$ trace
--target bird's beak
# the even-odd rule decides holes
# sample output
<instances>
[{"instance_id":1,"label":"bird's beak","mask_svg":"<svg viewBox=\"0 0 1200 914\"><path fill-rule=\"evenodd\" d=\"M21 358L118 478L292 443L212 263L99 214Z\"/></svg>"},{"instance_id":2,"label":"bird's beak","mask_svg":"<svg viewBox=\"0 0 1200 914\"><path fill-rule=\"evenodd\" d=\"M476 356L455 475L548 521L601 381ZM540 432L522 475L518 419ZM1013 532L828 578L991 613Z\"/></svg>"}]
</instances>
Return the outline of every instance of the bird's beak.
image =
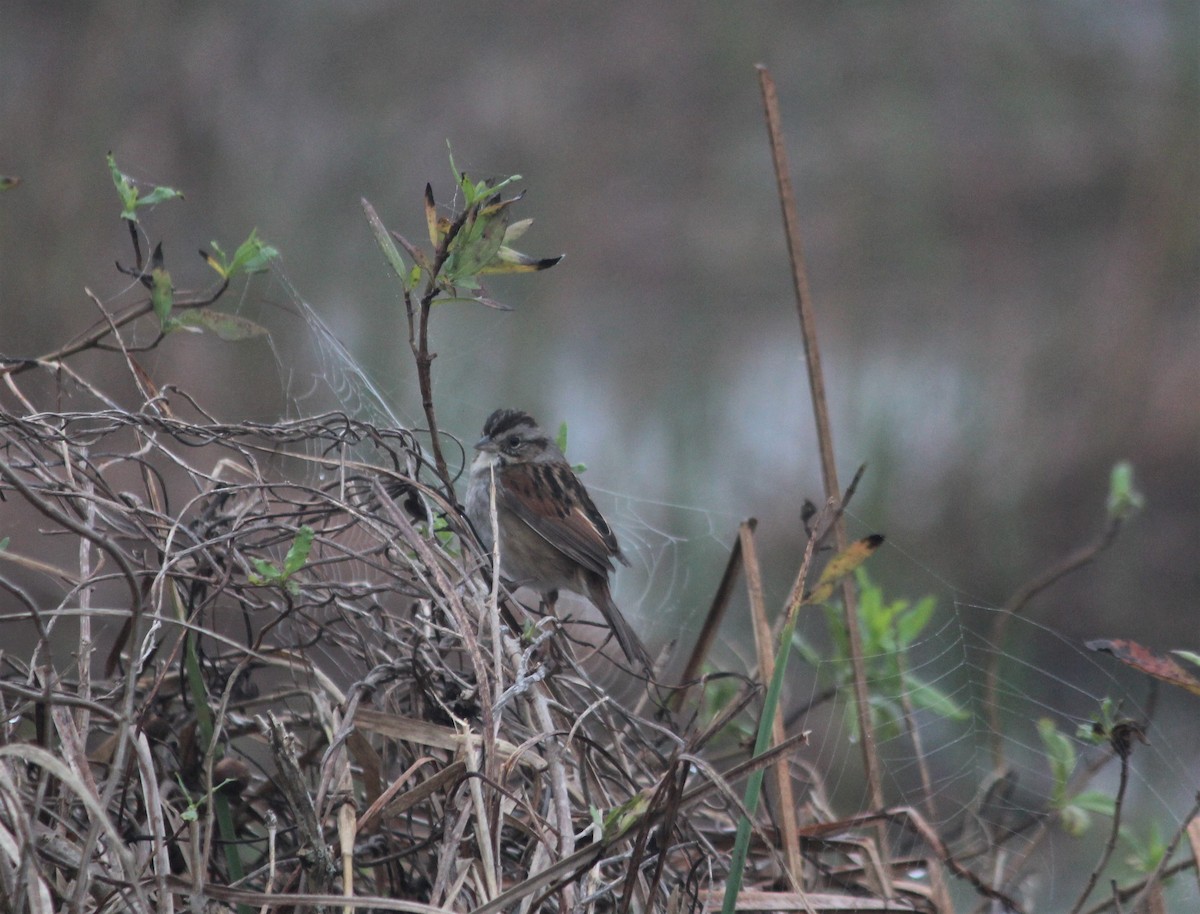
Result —
<instances>
[{"instance_id":1,"label":"bird's beak","mask_svg":"<svg viewBox=\"0 0 1200 914\"><path fill-rule=\"evenodd\" d=\"M474 445L475 450L487 453L495 453L498 449L494 441L489 436L483 436Z\"/></svg>"}]
</instances>

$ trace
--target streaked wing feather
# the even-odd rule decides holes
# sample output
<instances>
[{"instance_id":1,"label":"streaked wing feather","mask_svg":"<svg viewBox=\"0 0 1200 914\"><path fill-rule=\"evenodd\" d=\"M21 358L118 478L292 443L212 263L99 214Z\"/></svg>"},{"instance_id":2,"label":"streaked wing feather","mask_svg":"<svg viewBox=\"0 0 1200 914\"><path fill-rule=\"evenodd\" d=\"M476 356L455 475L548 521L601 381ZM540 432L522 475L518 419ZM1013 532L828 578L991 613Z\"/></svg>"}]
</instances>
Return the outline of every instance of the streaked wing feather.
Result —
<instances>
[{"instance_id":1,"label":"streaked wing feather","mask_svg":"<svg viewBox=\"0 0 1200 914\"><path fill-rule=\"evenodd\" d=\"M587 569L601 575L606 575L614 569L613 558L627 564L611 529L574 473L564 477L565 483L560 485L550 464L525 463L507 466L499 472L502 484L497 487L497 498L550 544Z\"/></svg>"}]
</instances>

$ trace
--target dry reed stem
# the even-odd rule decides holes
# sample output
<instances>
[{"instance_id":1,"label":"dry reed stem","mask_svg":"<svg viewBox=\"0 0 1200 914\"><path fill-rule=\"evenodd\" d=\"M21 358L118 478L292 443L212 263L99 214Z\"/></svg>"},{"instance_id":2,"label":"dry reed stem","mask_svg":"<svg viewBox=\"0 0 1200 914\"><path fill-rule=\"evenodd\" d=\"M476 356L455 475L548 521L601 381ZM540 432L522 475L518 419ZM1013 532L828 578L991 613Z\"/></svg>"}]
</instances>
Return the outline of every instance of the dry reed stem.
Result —
<instances>
[{"instance_id":1,"label":"dry reed stem","mask_svg":"<svg viewBox=\"0 0 1200 914\"><path fill-rule=\"evenodd\" d=\"M802 248L799 222L783 138L775 85L766 67L759 65L758 70L792 273L817 433L826 498L838 502L841 496L833 450L833 442L807 274ZM884 805L875 735L871 726L869 696L862 656L861 634L858 627L857 601L852 580L844 579L841 588L846 630L849 640L857 717L861 739L864 768L871 806L877 810ZM843 519L839 510L833 523L838 552L845 549L848 543Z\"/></svg>"},{"instance_id":2,"label":"dry reed stem","mask_svg":"<svg viewBox=\"0 0 1200 914\"><path fill-rule=\"evenodd\" d=\"M744 523L739 532L756 649L759 662L759 677L764 684L771 682L775 671L774 640L765 607L761 575L752 529ZM779 825L785 852L786 872L793 891L801 892L804 881L803 860L800 853L795 801L792 785L789 760L781 757L773 766L775 819ZM781 704L776 706L772 722L772 742L777 745L785 739L783 708Z\"/></svg>"},{"instance_id":3,"label":"dry reed stem","mask_svg":"<svg viewBox=\"0 0 1200 914\"><path fill-rule=\"evenodd\" d=\"M691 684L696 680L703 665L708 658L722 623L742 565L742 545L740 536L734 543L721 578L703 622L699 637L689 653L687 662L679 678L683 684L673 695L671 705L676 712L682 708L690 690ZM752 532L758 523L756 519L750 518L743 522Z\"/></svg>"}]
</instances>

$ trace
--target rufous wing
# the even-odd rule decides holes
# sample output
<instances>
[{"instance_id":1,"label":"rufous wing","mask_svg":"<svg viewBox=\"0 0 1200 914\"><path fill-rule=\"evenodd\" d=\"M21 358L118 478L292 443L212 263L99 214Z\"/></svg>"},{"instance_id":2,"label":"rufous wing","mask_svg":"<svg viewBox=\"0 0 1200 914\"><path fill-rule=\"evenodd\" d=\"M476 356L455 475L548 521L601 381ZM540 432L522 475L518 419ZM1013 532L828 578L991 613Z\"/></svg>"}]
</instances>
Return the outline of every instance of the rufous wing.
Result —
<instances>
[{"instance_id":1,"label":"rufous wing","mask_svg":"<svg viewBox=\"0 0 1200 914\"><path fill-rule=\"evenodd\" d=\"M589 571L605 576L614 569L613 558L628 565L610 527L592 501L578 477L567 466L542 463L523 463L506 466L498 472L497 499L550 544Z\"/></svg>"}]
</instances>

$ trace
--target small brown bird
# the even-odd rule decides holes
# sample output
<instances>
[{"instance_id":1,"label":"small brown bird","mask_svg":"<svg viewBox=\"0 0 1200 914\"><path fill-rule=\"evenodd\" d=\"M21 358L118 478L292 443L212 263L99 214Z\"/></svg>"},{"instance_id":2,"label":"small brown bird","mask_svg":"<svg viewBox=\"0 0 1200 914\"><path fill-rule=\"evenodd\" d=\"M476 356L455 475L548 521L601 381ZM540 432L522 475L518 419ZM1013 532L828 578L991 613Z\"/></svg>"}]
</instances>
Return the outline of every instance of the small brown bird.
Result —
<instances>
[{"instance_id":1,"label":"small brown bird","mask_svg":"<svg viewBox=\"0 0 1200 914\"><path fill-rule=\"evenodd\" d=\"M608 576L614 569L613 559L628 564L612 531L557 445L525 411L498 409L486 420L481 438L474 446L480 453L472 464L466 500L466 512L484 548L493 549L490 492L494 473L502 574L516 585L536 589L552 610L560 587L587 597L603 615L628 659L650 669L649 655L614 603L609 588Z\"/></svg>"}]
</instances>

